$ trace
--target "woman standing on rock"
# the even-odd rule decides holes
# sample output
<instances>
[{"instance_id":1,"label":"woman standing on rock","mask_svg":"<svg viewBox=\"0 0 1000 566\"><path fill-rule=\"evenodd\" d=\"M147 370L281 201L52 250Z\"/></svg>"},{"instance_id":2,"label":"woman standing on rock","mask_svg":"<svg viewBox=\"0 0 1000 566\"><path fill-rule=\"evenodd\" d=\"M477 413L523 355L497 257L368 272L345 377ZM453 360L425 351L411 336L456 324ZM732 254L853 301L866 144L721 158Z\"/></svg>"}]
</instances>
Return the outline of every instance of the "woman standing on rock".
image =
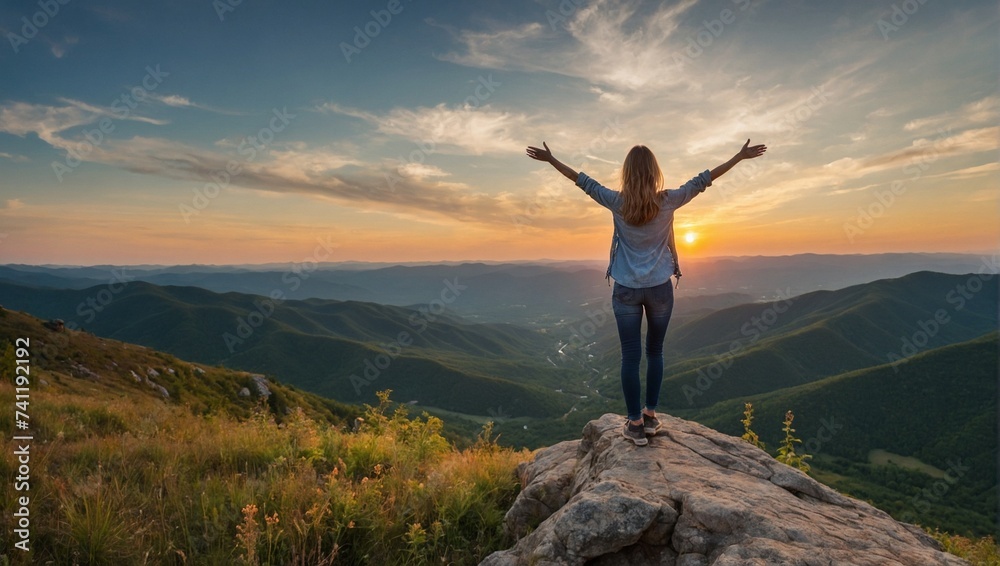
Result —
<instances>
[{"instance_id":1,"label":"woman standing on rock","mask_svg":"<svg viewBox=\"0 0 1000 566\"><path fill-rule=\"evenodd\" d=\"M646 146L636 145L627 154L622 168L620 192L608 189L582 172L578 173L555 158L544 141L543 148L527 147L527 155L533 159L547 162L585 191L592 199L612 212L614 228L607 277L615 280L612 303L621 343L621 378L628 418L622 434L637 445L647 445L646 434L655 435L661 425L655 414L663 373L663 344L673 305L673 288L670 282L671 275L680 276L673 240L673 213L742 160L758 157L766 151L765 145L749 146L749 139L734 157L710 171L706 170L677 189L662 190L663 177L654 154ZM648 326L646 340L647 375L645 407L640 409L641 391L639 368L641 357L641 326L644 311Z\"/></svg>"}]
</instances>

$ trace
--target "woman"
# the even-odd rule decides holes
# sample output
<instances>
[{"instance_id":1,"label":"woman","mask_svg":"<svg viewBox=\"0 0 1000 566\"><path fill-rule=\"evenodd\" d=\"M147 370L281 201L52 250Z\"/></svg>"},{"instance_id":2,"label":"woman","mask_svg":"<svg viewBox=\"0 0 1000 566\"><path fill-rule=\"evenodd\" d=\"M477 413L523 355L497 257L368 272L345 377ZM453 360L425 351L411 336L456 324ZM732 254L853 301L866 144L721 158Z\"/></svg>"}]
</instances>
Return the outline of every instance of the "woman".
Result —
<instances>
[{"instance_id":1,"label":"woman","mask_svg":"<svg viewBox=\"0 0 1000 566\"><path fill-rule=\"evenodd\" d=\"M710 171L706 170L676 190L662 190L663 177L655 157L646 146L637 145L630 150L623 164L621 176L621 191L610 190L582 172L578 173L555 158L544 141L543 148L527 147L527 155L533 159L548 162L613 214L614 233L607 276L615 280L612 303L621 343L621 378L628 419L623 428L623 436L640 446L647 444L646 434L655 435L661 425L655 414L663 372L663 344L673 305L673 288L670 283L670 275L680 275L672 245L673 213L742 160L758 157L766 151L765 145L749 146L749 139L734 157ZM648 326L646 340L647 374L645 405L640 411L641 325L644 311Z\"/></svg>"}]
</instances>

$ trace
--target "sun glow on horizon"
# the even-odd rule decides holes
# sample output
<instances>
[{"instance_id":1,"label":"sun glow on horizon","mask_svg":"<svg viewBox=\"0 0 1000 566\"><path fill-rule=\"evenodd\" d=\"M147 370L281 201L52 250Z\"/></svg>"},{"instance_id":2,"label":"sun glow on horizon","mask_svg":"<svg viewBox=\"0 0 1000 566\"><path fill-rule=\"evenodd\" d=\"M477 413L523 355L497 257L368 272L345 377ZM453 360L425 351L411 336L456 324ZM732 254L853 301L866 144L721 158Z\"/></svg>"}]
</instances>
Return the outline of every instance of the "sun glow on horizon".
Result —
<instances>
[{"instance_id":1,"label":"sun glow on horizon","mask_svg":"<svg viewBox=\"0 0 1000 566\"><path fill-rule=\"evenodd\" d=\"M684 236L684 241L688 244L692 244L696 241L697 237L697 234L693 232L687 232Z\"/></svg>"}]
</instances>

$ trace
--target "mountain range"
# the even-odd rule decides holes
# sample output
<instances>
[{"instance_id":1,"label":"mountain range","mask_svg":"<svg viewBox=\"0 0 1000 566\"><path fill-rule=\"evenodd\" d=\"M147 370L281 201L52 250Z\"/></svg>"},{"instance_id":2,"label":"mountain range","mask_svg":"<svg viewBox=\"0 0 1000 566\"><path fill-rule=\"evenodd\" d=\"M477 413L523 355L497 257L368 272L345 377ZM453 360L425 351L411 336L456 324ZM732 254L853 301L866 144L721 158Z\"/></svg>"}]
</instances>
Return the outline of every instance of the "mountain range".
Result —
<instances>
[{"instance_id":1,"label":"mountain range","mask_svg":"<svg viewBox=\"0 0 1000 566\"><path fill-rule=\"evenodd\" d=\"M727 433L739 434L744 402L753 403L759 435L773 448L781 438L780 424L786 410L793 410L805 451L815 456L814 474L828 484L874 502L893 513L931 520L964 532L985 533L995 527L998 288L989 263L960 275L923 271L843 287L797 294L788 286L764 297L732 291L717 295L680 295L666 342L667 363L659 410L701 422ZM621 412L617 334L606 297L574 305L576 310L538 300L536 317L519 323L487 322L458 309L479 269L483 288L500 265L443 266L463 270L449 282L433 266L409 266L393 272L400 290L410 269L425 270L422 286L440 285L431 299L405 305L213 291L191 286L158 285L138 280L108 281L82 288L57 288L68 280L59 271L13 269L0 274L0 305L45 318L59 318L96 336L138 344L204 365L262 374L300 390L349 404L372 403L378 390L393 389L394 398L445 418L452 430L471 435L488 419L507 445L539 447L577 436L584 423L606 412ZM560 275L536 266L516 266L500 284L549 287ZM947 486L947 497L925 495Z\"/></svg>"},{"instance_id":2,"label":"mountain range","mask_svg":"<svg viewBox=\"0 0 1000 566\"><path fill-rule=\"evenodd\" d=\"M275 291L290 299L318 298L372 302L401 306L427 305L437 299L448 282L461 287L461 293L449 307L472 320L514 322L530 325L552 323L585 315L585 305L609 301L610 290L604 276L606 264L590 261L485 263L481 262L388 265L376 263L319 263L306 258L287 263L255 266L40 266L14 265L0 266L0 281L60 288L88 288L121 278L163 285L195 286L221 293L236 292L268 296ZM833 290L881 279L898 277L921 270L958 274L979 271L984 264L996 272L996 257L967 254L907 254L841 255L805 254L771 257L683 258L684 277L676 292L678 297L740 293L748 301L772 298L779 289L797 296L814 290Z\"/></svg>"},{"instance_id":3,"label":"mountain range","mask_svg":"<svg viewBox=\"0 0 1000 566\"><path fill-rule=\"evenodd\" d=\"M547 340L536 331L499 323L471 324L437 310L419 310L379 304L316 299L292 300L231 293L220 294L195 287L160 286L137 281L79 289L56 289L0 283L0 304L44 318L61 318L71 327L83 328L100 336L141 344L198 362L280 376L283 381L331 398L354 403L374 401L377 389L393 389L399 399L416 401L424 406L485 415L497 398L518 406L521 414L537 417L569 409L568 401L551 390L559 387L567 370L554 367L541 356Z\"/></svg>"}]
</instances>

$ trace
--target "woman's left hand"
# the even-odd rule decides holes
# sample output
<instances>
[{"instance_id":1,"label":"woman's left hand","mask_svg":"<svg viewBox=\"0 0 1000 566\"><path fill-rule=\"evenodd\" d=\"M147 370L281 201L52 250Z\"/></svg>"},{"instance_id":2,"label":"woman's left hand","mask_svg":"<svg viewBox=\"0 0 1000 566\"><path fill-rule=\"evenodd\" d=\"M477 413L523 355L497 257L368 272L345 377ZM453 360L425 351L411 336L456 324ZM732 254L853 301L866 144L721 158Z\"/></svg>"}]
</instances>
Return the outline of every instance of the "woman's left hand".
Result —
<instances>
[{"instance_id":1,"label":"woman's left hand","mask_svg":"<svg viewBox=\"0 0 1000 566\"><path fill-rule=\"evenodd\" d=\"M767 150L766 146L762 144L753 146L749 146L750 141L749 138L742 148L739 154L740 159L752 159L760 156Z\"/></svg>"},{"instance_id":2,"label":"woman's left hand","mask_svg":"<svg viewBox=\"0 0 1000 566\"><path fill-rule=\"evenodd\" d=\"M552 163L553 159L552 153L545 142L543 142L544 149L529 146L526 153L528 157L537 160Z\"/></svg>"}]
</instances>

